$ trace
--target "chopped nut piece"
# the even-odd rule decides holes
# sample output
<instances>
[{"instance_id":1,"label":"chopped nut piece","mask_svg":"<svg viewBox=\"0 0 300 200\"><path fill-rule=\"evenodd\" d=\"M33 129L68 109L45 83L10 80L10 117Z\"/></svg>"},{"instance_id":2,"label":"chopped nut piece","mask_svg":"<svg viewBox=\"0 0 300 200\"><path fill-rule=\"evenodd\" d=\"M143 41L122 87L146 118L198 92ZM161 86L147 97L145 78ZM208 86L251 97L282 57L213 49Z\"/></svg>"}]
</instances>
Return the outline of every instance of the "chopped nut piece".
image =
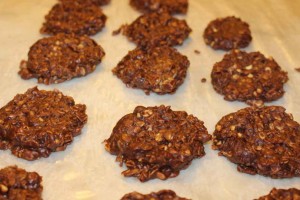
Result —
<instances>
[{"instance_id":1,"label":"chopped nut piece","mask_svg":"<svg viewBox=\"0 0 300 200\"><path fill-rule=\"evenodd\" d=\"M261 146L257 146L256 149L257 150L259 151L263 149L262 148Z\"/></svg>"},{"instance_id":2,"label":"chopped nut piece","mask_svg":"<svg viewBox=\"0 0 300 200\"><path fill-rule=\"evenodd\" d=\"M157 172L156 175L156 177L162 180L165 180L167 178L163 173L159 172Z\"/></svg>"},{"instance_id":3,"label":"chopped nut piece","mask_svg":"<svg viewBox=\"0 0 300 200\"><path fill-rule=\"evenodd\" d=\"M254 67L251 65L249 65L245 67L246 70L250 70Z\"/></svg>"},{"instance_id":4,"label":"chopped nut piece","mask_svg":"<svg viewBox=\"0 0 300 200\"><path fill-rule=\"evenodd\" d=\"M266 71L271 71L271 68L270 67L266 67L265 70Z\"/></svg>"},{"instance_id":5,"label":"chopped nut piece","mask_svg":"<svg viewBox=\"0 0 300 200\"><path fill-rule=\"evenodd\" d=\"M238 74L234 74L232 77L232 79L236 80L239 79L240 76Z\"/></svg>"},{"instance_id":6,"label":"chopped nut piece","mask_svg":"<svg viewBox=\"0 0 300 200\"><path fill-rule=\"evenodd\" d=\"M253 74L249 73L251 74L248 74L248 78L253 78L254 77Z\"/></svg>"},{"instance_id":7,"label":"chopped nut piece","mask_svg":"<svg viewBox=\"0 0 300 200\"><path fill-rule=\"evenodd\" d=\"M235 130L235 126L233 124L231 127L230 125L230 130L233 131Z\"/></svg>"},{"instance_id":8,"label":"chopped nut piece","mask_svg":"<svg viewBox=\"0 0 300 200\"><path fill-rule=\"evenodd\" d=\"M1 193L7 193L8 191L8 189L6 185L0 184L0 189Z\"/></svg>"}]
</instances>

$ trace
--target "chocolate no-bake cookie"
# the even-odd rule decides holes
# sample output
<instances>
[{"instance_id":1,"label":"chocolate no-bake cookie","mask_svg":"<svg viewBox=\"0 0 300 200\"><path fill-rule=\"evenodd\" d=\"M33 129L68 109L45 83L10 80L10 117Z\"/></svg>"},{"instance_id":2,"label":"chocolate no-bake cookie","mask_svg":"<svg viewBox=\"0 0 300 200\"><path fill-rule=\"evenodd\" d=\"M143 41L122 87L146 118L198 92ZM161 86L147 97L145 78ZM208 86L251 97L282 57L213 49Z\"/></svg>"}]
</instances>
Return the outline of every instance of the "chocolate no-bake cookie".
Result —
<instances>
[{"instance_id":1,"label":"chocolate no-bake cookie","mask_svg":"<svg viewBox=\"0 0 300 200\"><path fill-rule=\"evenodd\" d=\"M147 95L151 91L159 94L174 93L178 87L182 84L186 76L187 70L189 66L189 61L187 57L182 55L175 49L171 47L165 46L160 47L138 48L134 50L129 52L115 68L113 69L113 73L125 83L128 87L139 88L144 90Z\"/></svg>"},{"instance_id":2,"label":"chocolate no-bake cookie","mask_svg":"<svg viewBox=\"0 0 300 200\"><path fill-rule=\"evenodd\" d=\"M154 192L153 192L149 194L142 194L137 192L133 192L125 195L120 199L123 200L188 200L188 199L177 196L175 192L171 190L160 190L162 191Z\"/></svg>"},{"instance_id":3,"label":"chocolate no-bake cookie","mask_svg":"<svg viewBox=\"0 0 300 200\"><path fill-rule=\"evenodd\" d=\"M43 186L41 185L42 179L42 178L38 173L34 172L27 172L23 169L19 168L16 166L11 166L0 170L0 199L3 200L42 200L42 196Z\"/></svg>"},{"instance_id":4,"label":"chocolate no-bake cookie","mask_svg":"<svg viewBox=\"0 0 300 200\"><path fill-rule=\"evenodd\" d=\"M147 107L139 106L135 108L134 112L126 115L120 120L114 128L110 138L105 141L105 149L112 154L117 156L116 160L122 164L124 163L128 169L121 174L127 177L136 177L143 182L155 178L163 180L178 176L179 172L189 166L193 159L205 156L203 144L211 139L211 135L208 134L203 122L183 111L173 111L168 107L162 105L158 107Z\"/></svg>"},{"instance_id":5,"label":"chocolate no-bake cookie","mask_svg":"<svg viewBox=\"0 0 300 200\"><path fill-rule=\"evenodd\" d=\"M86 106L81 104L75 104L73 97L65 96L57 90L52 91L38 90L36 86L35 88L28 89L26 93L16 95L12 101L0 109L0 150L10 149L15 156L28 160L34 160L43 157L48 157L51 152L60 151L64 150L73 140L73 138L81 133L81 130L87 121Z\"/></svg>"},{"instance_id":6,"label":"chocolate no-bake cookie","mask_svg":"<svg viewBox=\"0 0 300 200\"><path fill-rule=\"evenodd\" d=\"M100 62L105 53L101 46L99 45L93 40L86 36L78 36L67 34L59 34L54 36L38 40L30 49L28 56L28 61L21 61L19 74L24 79L37 78L39 83L49 84L62 82L77 77L84 76L94 71L96 67Z\"/></svg>"},{"instance_id":7,"label":"chocolate no-bake cookie","mask_svg":"<svg viewBox=\"0 0 300 200\"><path fill-rule=\"evenodd\" d=\"M300 190L295 188L285 189L279 189L273 188L269 194L265 196L263 196L257 199L258 200L300 200Z\"/></svg>"},{"instance_id":8,"label":"chocolate no-bake cookie","mask_svg":"<svg viewBox=\"0 0 300 200\"><path fill-rule=\"evenodd\" d=\"M247 23L242 21L240 18L237 18L233 16L229 17L223 18L219 18L210 22L206 28L203 36L206 44L211 46L212 48L216 49L229 50L239 48L243 48L248 46L252 39L251 32Z\"/></svg>"},{"instance_id":9,"label":"chocolate no-bake cookie","mask_svg":"<svg viewBox=\"0 0 300 200\"><path fill-rule=\"evenodd\" d=\"M250 174L258 174L271 177L272 178L283 178L300 177L300 124L293 120L292 115L286 113L284 108L279 106L259 107L249 107L227 115L222 118L217 124L213 136L213 149L221 151L218 154L224 156L232 162L238 165L238 171Z\"/></svg>"},{"instance_id":10,"label":"chocolate no-bake cookie","mask_svg":"<svg viewBox=\"0 0 300 200\"><path fill-rule=\"evenodd\" d=\"M144 13L161 10L169 12L171 14L185 14L187 13L188 5L188 0L130 0L130 5L136 9Z\"/></svg>"},{"instance_id":11,"label":"chocolate no-bake cookie","mask_svg":"<svg viewBox=\"0 0 300 200\"><path fill-rule=\"evenodd\" d=\"M211 75L213 88L219 93L223 95L225 100L234 101L234 100L245 101L250 104L255 101L269 102L277 99L283 96L284 92L283 86L288 80L287 73L281 70L281 68L273 58L267 58L259 52L253 52L249 53L238 50L232 50L231 52L225 55L222 61L216 63L213 68Z\"/></svg>"},{"instance_id":12,"label":"chocolate no-bake cookie","mask_svg":"<svg viewBox=\"0 0 300 200\"><path fill-rule=\"evenodd\" d=\"M123 35L127 36L130 41L132 41L140 46L150 46L165 45L172 46L177 45L181 45L188 36L191 31L190 27L188 25L185 20L180 20L173 17L166 12L154 12L145 14L137 18L134 22L129 25L124 25L120 28Z\"/></svg>"},{"instance_id":13,"label":"chocolate no-bake cookie","mask_svg":"<svg viewBox=\"0 0 300 200\"><path fill-rule=\"evenodd\" d=\"M93 35L101 31L104 26L106 21L106 17L99 6L91 4L84 6L79 2L73 1L66 1L64 2L55 4L48 14L45 18L46 20L41 28L40 32L44 34L50 34L54 35L60 33L73 33L77 35Z\"/></svg>"}]
</instances>

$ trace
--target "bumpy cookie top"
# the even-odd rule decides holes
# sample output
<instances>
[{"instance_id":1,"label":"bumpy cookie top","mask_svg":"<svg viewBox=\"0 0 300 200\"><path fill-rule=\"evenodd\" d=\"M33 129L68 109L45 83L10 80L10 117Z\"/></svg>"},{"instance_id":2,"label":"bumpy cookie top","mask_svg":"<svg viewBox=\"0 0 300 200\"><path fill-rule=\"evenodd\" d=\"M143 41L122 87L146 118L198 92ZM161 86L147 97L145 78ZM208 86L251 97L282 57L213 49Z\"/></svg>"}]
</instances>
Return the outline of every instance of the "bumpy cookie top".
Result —
<instances>
[{"instance_id":1,"label":"bumpy cookie top","mask_svg":"<svg viewBox=\"0 0 300 200\"><path fill-rule=\"evenodd\" d=\"M105 141L106 150L112 154L117 155L117 160L122 163L125 163L128 169L122 173L126 176L136 176L141 182L154 178L158 178L164 180L168 178L175 177L179 174L180 170L187 168L194 158L198 158L205 155L203 144L211 139L211 136L208 134L203 122L191 115L183 111L173 111L168 107L164 106L154 107L145 107L139 106L135 108L134 112L123 117L114 128L112 133L109 139Z\"/></svg>"},{"instance_id":2,"label":"bumpy cookie top","mask_svg":"<svg viewBox=\"0 0 300 200\"><path fill-rule=\"evenodd\" d=\"M254 101L268 102L271 101L276 100L283 96L284 92L283 86L288 80L287 72L283 72L281 68L273 58L267 58L259 52L253 52L249 53L238 50L234 50L225 55L223 59L215 64L211 73L212 85L217 92L223 95L225 100L234 101L234 100L245 101L250 104Z\"/></svg>"},{"instance_id":3,"label":"bumpy cookie top","mask_svg":"<svg viewBox=\"0 0 300 200\"><path fill-rule=\"evenodd\" d=\"M40 32L44 34L50 34L55 35L59 33L68 33L68 34L72 33L78 35L93 35L101 31L104 26L106 21L106 17L99 6L92 4L87 6L83 6L79 2L73 1L65 1L67 2L59 3L55 4L45 18L46 20L41 28Z\"/></svg>"},{"instance_id":4,"label":"bumpy cookie top","mask_svg":"<svg viewBox=\"0 0 300 200\"><path fill-rule=\"evenodd\" d=\"M219 18L210 22L206 28L203 36L206 44L211 46L212 48L217 49L228 50L247 47L251 41L252 39L251 32L247 23L242 21L240 18L237 18L233 16L229 17L223 18Z\"/></svg>"},{"instance_id":5,"label":"bumpy cookie top","mask_svg":"<svg viewBox=\"0 0 300 200\"><path fill-rule=\"evenodd\" d=\"M119 77L127 86L135 88L139 88L144 90L147 95L151 91L159 94L174 93L179 86L183 83L186 76L188 67L190 63L186 56L181 55L177 50L171 47L165 46L160 47L150 47L146 49L141 48L137 48L134 50L129 52L118 64L113 70L113 73Z\"/></svg>"},{"instance_id":6,"label":"bumpy cookie top","mask_svg":"<svg viewBox=\"0 0 300 200\"><path fill-rule=\"evenodd\" d=\"M137 18L134 22L129 25L125 25L121 27L123 35L127 36L130 41L132 41L140 46L150 46L165 45L172 46L177 45L181 45L188 36L191 31L190 27L188 25L185 20L180 20L173 17L166 12L153 12L151 13L145 14Z\"/></svg>"},{"instance_id":7,"label":"bumpy cookie top","mask_svg":"<svg viewBox=\"0 0 300 200\"><path fill-rule=\"evenodd\" d=\"M145 13L154 11L163 10L168 12L172 14L177 14L175 13L181 14L185 14L187 13L188 5L188 0L130 0L130 5L136 9L140 11Z\"/></svg>"},{"instance_id":8,"label":"bumpy cookie top","mask_svg":"<svg viewBox=\"0 0 300 200\"><path fill-rule=\"evenodd\" d=\"M21 61L19 74L24 79L37 78L39 83L49 84L62 82L77 77L84 76L94 71L97 64L99 64L105 53L101 46L99 45L93 40L86 36L78 36L71 34L59 34L54 36L38 40L30 49L28 56L28 61Z\"/></svg>"},{"instance_id":9,"label":"bumpy cookie top","mask_svg":"<svg viewBox=\"0 0 300 200\"><path fill-rule=\"evenodd\" d=\"M249 107L230 114L225 116L217 123L216 128L213 134L213 148L220 151L220 155L227 157L229 160L238 165L238 170L245 173L254 174L258 174L271 177L272 178L283 178L300 177L300 126L298 122L294 121L292 115L286 113L284 108L279 106L267 106L262 108L253 107Z\"/></svg>"},{"instance_id":10,"label":"bumpy cookie top","mask_svg":"<svg viewBox=\"0 0 300 200\"><path fill-rule=\"evenodd\" d=\"M7 200L5 199L12 200L42 200L42 194L43 188L41 184L42 180L41 176L35 172L27 172L23 169L19 168L16 166L11 166L0 170L0 199L3 200Z\"/></svg>"},{"instance_id":11,"label":"bumpy cookie top","mask_svg":"<svg viewBox=\"0 0 300 200\"><path fill-rule=\"evenodd\" d=\"M34 160L43 157L48 157L51 152L64 150L73 140L73 138L81 133L81 130L87 121L86 106L81 104L75 104L73 97L65 96L60 92L56 90L52 91L39 90L35 87L30 89L24 94L17 94L12 101L0 109L0 149L11 149L12 153L18 157L28 160Z\"/></svg>"}]
</instances>

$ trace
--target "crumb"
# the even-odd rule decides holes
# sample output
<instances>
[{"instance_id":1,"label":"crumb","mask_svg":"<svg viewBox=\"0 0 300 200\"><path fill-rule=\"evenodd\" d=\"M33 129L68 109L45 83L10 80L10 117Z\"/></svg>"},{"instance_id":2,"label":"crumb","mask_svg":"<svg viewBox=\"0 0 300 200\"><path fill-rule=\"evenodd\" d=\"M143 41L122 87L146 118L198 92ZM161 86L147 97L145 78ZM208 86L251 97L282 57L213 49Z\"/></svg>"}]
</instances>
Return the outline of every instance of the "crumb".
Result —
<instances>
[{"instance_id":1,"label":"crumb","mask_svg":"<svg viewBox=\"0 0 300 200\"><path fill-rule=\"evenodd\" d=\"M114 36L120 34L120 33L122 29L122 27L121 27L118 29L113 31L112 34Z\"/></svg>"},{"instance_id":2,"label":"crumb","mask_svg":"<svg viewBox=\"0 0 300 200\"><path fill-rule=\"evenodd\" d=\"M204 83L208 80L206 78L202 78L201 81L203 83Z\"/></svg>"},{"instance_id":3,"label":"crumb","mask_svg":"<svg viewBox=\"0 0 300 200\"><path fill-rule=\"evenodd\" d=\"M298 72L300 72L300 68L296 68L294 69Z\"/></svg>"},{"instance_id":4,"label":"crumb","mask_svg":"<svg viewBox=\"0 0 300 200\"><path fill-rule=\"evenodd\" d=\"M196 54L200 54L200 51L198 50L194 50L195 55Z\"/></svg>"}]
</instances>

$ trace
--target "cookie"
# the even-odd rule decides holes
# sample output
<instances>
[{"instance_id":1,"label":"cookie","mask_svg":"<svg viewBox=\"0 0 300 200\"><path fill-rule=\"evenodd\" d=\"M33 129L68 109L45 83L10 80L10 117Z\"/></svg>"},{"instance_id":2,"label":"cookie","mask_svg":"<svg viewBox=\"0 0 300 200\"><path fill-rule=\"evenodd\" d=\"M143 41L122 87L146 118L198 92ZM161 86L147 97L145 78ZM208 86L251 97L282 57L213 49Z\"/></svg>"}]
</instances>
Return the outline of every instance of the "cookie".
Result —
<instances>
[{"instance_id":1,"label":"cookie","mask_svg":"<svg viewBox=\"0 0 300 200\"><path fill-rule=\"evenodd\" d=\"M25 94L17 94L12 101L0 109L0 150L10 149L15 156L28 160L35 160L41 157L48 157L53 152L58 151L62 151L72 142L74 137L80 134L83 127L87 121L86 106L81 104L75 104L73 97L65 96L57 90L52 91L38 90L36 86L35 88L28 89Z\"/></svg>"},{"instance_id":2,"label":"cookie","mask_svg":"<svg viewBox=\"0 0 300 200\"><path fill-rule=\"evenodd\" d=\"M214 66L211 74L212 84L215 90L219 93L223 95L225 100L232 101L238 100L239 101L245 101L250 104L253 102L258 101L267 102L276 100L283 96L284 92L283 86L288 80L287 73L281 70L281 68L273 58L267 58L259 52L253 52L249 53L238 50L234 50L225 55L222 61L216 63Z\"/></svg>"},{"instance_id":3,"label":"cookie","mask_svg":"<svg viewBox=\"0 0 300 200\"><path fill-rule=\"evenodd\" d=\"M300 177L300 126L298 122L294 121L292 115L285 112L285 108L278 106L268 106L259 108L257 107L250 107L242 109L234 113L229 114L225 116L217 123L213 136L213 149L220 151L219 155L224 156L232 162L238 165L237 169L241 172L251 174L258 174L274 178L285 178Z\"/></svg>"},{"instance_id":4,"label":"cookie","mask_svg":"<svg viewBox=\"0 0 300 200\"><path fill-rule=\"evenodd\" d=\"M145 14L137 18L134 22L129 25L124 25L120 28L123 35L127 36L128 39L133 42L140 46L148 46L169 45L167 46L181 45L185 39L189 36L191 30L185 20L180 20L173 17L166 12L154 12Z\"/></svg>"},{"instance_id":5,"label":"cookie","mask_svg":"<svg viewBox=\"0 0 300 200\"><path fill-rule=\"evenodd\" d=\"M203 35L205 43L210 46L214 49L228 50L240 48L244 48L248 46L252 39L251 32L247 23L242 21L240 18L237 18L233 16L229 17L223 18L219 18L210 22L206 28Z\"/></svg>"},{"instance_id":6,"label":"cookie","mask_svg":"<svg viewBox=\"0 0 300 200\"><path fill-rule=\"evenodd\" d=\"M154 11L163 10L168 12L171 14L185 14L187 13L188 5L188 0L130 0L130 5L137 10L142 11L140 12L146 13Z\"/></svg>"},{"instance_id":7,"label":"cookie","mask_svg":"<svg viewBox=\"0 0 300 200\"><path fill-rule=\"evenodd\" d=\"M28 172L23 169L19 168L16 166L11 166L0 170L0 199L3 200L7 199L8 200L42 200L42 196L43 186L41 185L42 179L42 178L38 173L34 172Z\"/></svg>"},{"instance_id":8,"label":"cookie","mask_svg":"<svg viewBox=\"0 0 300 200\"><path fill-rule=\"evenodd\" d=\"M123 200L188 200L188 199L177 196L175 192L171 190L160 190L162 191L154 192L153 192L149 194L142 194L137 192L133 192L125 195L120 199Z\"/></svg>"},{"instance_id":9,"label":"cookie","mask_svg":"<svg viewBox=\"0 0 300 200\"><path fill-rule=\"evenodd\" d=\"M162 105L158 107L147 107L139 106L135 108L134 112L126 115L118 121L117 125L115 126L109 139L105 140L105 149L112 154L117 156L117 161L129 168L121 173L127 177L136 177L142 182L155 178L163 180L178 176L181 170L186 169L191 163L193 159L203 157L205 154L203 144L211 139L211 135L208 134L203 122L183 111L173 111L168 107Z\"/></svg>"},{"instance_id":10,"label":"cookie","mask_svg":"<svg viewBox=\"0 0 300 200\"><path fill-rule=\"evenodd\" d=\"M279 189L273 188L269 194L265 196L263 196L257 199L258 200L300 200L300 190L299 190L295 188L285 189Z\"/></svg>"},{"instance_id":11,"label":"cookie","mask_svg":"<svg viewBox=\"0 0 300 200\"><path fill-rule=\"evenodd\" d=\"M28 61L21 61L19 75L24 79L37 78L39 83L49 84L56 83L60 83L73 78L84 76L94 71L96 67L101 61L105 53L101 46L99 45L93 40L86 36L78 36L67 34L59 34L54 36L38 40L30 49L28 56Z\"/></svg>"},{"instance_id":12,"label":"cookie","mask_svg":"<svg viewBox=\"0 0 300 200\"><path fill-rule=\"evenodd\" d=\"M113 70L113 73L125 83L129 87L142 89L147 94L154 92L158 94L174 93L179 86L183 83L190 63L187 57L182 55L175 49L171 47L165 46L160 47L138 48L134 50L129 52L118 64Z\"/></svg>"},{"instance_id":13,"label":"cookie","mask_svg":"<svg viewBox=\"0 0 300 200\"><path fill-rule=\"evenodd\" d=\"M69 34L72 33L78 35L94 35L102 30L105 25L106 17L99 6L95 5L82 6L79 2L73 1L65 1L67 2L59 3L55 4L45 18L45 21L40 31L43 34L48 34L55 35L59 33L65 33Z\"/></svg>"}]
</instances>

